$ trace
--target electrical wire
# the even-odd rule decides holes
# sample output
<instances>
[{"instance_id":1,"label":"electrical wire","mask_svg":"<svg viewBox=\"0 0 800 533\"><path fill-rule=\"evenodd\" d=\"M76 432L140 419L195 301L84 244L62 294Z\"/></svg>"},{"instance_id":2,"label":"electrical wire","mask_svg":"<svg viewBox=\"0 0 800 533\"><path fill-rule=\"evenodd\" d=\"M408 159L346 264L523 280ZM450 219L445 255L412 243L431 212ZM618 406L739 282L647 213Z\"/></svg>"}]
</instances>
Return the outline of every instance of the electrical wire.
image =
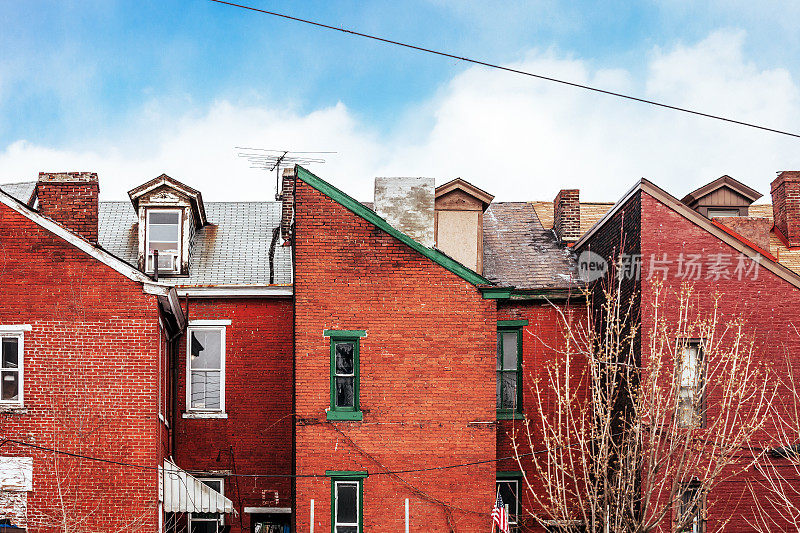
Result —
<instances>
[{"instance_id":1,"label":"electrical wire","mask_svg":"<svg viewBox=\"0 0 800 533\"><path fill-rule=\"evenodd\" d=\"M216 3L273 16L318 27L389 44L482 66L522 75L569 86L659 107L671 110L735 124L792 137L800 138L800 134L794 133L734 119L655 101L625 94L522 70L491 63L484 61L435 50L382 37L330 25L310 20L223 0L209 0Z\"/></svg>"}]
</instances>

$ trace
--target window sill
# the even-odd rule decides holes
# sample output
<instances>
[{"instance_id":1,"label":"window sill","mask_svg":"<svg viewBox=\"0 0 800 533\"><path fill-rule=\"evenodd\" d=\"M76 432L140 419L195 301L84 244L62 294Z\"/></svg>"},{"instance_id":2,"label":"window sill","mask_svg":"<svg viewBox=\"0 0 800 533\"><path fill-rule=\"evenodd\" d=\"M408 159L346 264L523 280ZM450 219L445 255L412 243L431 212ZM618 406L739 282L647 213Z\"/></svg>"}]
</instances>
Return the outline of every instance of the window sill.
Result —
<instances>
[{"instance_id":1,"label":"window sill","mask_svg":"<svg viewBox=\"0 0 800 533\"><path fill-rule=\"evenodd\" d=\"M497 412L497 420L523 420L524 416L523 413L517 412Z\"/></svg>"},{"instance_id":2,"label":"window sill","mask_svg":"<svg viewBox=\"0 0 800 533\"><path fill-rule=\"evenodd\" d=\"M182 418L187 419L227 419L229 415L225 412L182 412Z\"/></svg>"},{"instance_id":3,"label":"window sill","mask_svg":"<svg viewBox=\"0 0 800 533\"><path fill-rule=\"evenodd\" d=\"M0 414L28 414L28 409L21 405L0 405Z\"/></svg>"},{"instance_id":4,"label":"window sill","mask_svg":"<svg viewBox=\"0 0 800 533\"><path fill-rule=\"evenodd\" d=\"M363 413L360 411L327 411L327 420L338 421L359 421L363 420Z\"/></svg>"}]
</instances>

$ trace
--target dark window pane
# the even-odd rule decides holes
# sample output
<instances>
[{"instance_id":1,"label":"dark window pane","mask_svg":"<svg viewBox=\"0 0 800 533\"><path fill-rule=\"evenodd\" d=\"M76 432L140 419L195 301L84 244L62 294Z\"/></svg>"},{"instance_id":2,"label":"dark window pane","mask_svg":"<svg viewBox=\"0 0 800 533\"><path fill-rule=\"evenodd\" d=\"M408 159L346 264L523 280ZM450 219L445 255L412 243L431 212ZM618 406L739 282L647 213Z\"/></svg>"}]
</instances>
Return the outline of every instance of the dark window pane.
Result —
<instances>
[{"instance_id":1,"label":"dark window pane","mask_svg":"<svg viewBox=\"0 0 800 533\"><path fill-rule=\"evenodd\" d=\"M517 350L518 346L517 341L517 332L504 332L502 336L503 346L503 370L513 370L517 368L517 363L518 359L517 354Z\"/></svg>"},{"instance_id":2,"label":"dark window pane","mask_svg":"<svg viewBox=\"0 0 800 533\"><path fill-rule=\"evenodd\" d=\"M218 522L214 521L192 521L191 533L218 533Z\"/></svg>"},{"instance_id":3,"label":"dark window pane","mask_svg":"<svg viewBox=\"0 0 800 533\"><path fill-rule=\"evenodd\" d=\"M497 384L497 408L502 408L501 386L502 378L502 374L501 372L497 372L497 380L496 378Z\"/></svg>"},{"instance_id":4,"label":"dark window pane","mask_svg":"<svg viewBox=\"0 0 800 533\"><path fill-rule=\"evenodd\" d=\"M353 374L354 362L354 343L335 343L336 361L336 375L346 375Z\"/></svg>"},{"instance_id":5,"label":"dark window pane","mask_svg":"<svg viewBox=\"0 0 800 533\"><path fill-rule=\"evenodd\" d=\"M18 400L19 386L19 376L17 371L11 372L8 371L0 373L0 380L2 383L2 391L0 394L0 400L10 401L14 401Z\"/></svg>"},{"instance_id":6,"label":"dark window pane","mask_svg":"<svg viewBox=\"0 0 800 533\"><path fill-rule=\"evenodd\" d=\"M354 407L354 377L336 377L336 407Z\"/></svg>"},{"instance_id":7,"label":"dark window pane","mask_svg":"<svg viewBox=\"0 0 800 533\"><path fill-rule=\"evenodd\" d=\"M496 361L497 366L496 369L498 370L502 370L502 333L498 333L497 342L497 363Z\"/></svg>"},{"instance_id":8,"label":"dark window pane","mask_svg":"<svg viewBox=\"0 0 800 533\"><path fill-rule=\"evenodd\" d=\"M191 332L191 345L190 349L191 355L191 369L221 369L221 332L218 330L196 330Z\"/></svg>"},{"instance_id":9,"label":"dark window pane","mask_svg":"<svg viewBox=\"0 0 800 533\"><path fill-rule=\"evenodd\" d=\"M357 533L357 526L337 526L336 529L336 533Z\"/></svg>"},{"instance_id":10,"label":"dark window pane","mask_svg":"<svg viewBox=\"0 0 800 533\"><path fill-rule=\"evenodd\" d=\"M503 481L497 483L504 505L507 505L509 510L509 522L516 523L516 517L518 510L517 504L518 500L518 485L517 481Z\"/></svg>"},{"instance_id":11,"label":"dark window pane","mask_svg":"<svg viewBox=\"0 0 800 533\"><path fill-rule=\"evenodd\" d=\"M358 485L355 483L337 483L336 487L337 491L337 500L336 519L337 523L351 524L356 523L358 518L357 509L357 495Z\"/></svg>"},{"instance_id":12,"label":"dark window pane","mask_svg":"<svg viewBox=\"0 0 800 533\"><path fill-rule=\"evenodd\" d=\"M18 338L4 338L2 341L2 368L18 368L19 361L18 360Z\"/></svg>"},{"instance_id":13,"label":"dark window pane","mask_svg":"<svg viewBox=\"0 0 800 533\"><path fill-rule=\"evenodd\" d=\"M517 373L514 371L510 372L502 372L502 408L511 409L516 408L517 392Z\"/></svg>"},{"instance_id":14,"label":"dark window pane","mask_svg":"<svg viewBox=\"0 0 800 533\"><path fill-rule=\"evenodd\" d=\"M149 220L151 224L179 224L180 213L176 212L150 211L149 216Z\"/></svg>"}]
</instances>

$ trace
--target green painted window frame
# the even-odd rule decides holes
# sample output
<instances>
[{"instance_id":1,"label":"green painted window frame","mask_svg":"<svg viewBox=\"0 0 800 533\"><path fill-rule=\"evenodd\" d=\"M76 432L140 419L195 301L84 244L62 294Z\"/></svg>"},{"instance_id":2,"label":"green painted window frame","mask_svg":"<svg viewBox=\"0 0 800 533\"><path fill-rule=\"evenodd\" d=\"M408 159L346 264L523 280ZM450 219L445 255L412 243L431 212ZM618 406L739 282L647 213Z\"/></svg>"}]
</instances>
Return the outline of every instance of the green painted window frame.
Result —
<instances>
[{"instance_id":1,"label":"green painted window frame","mask_svg":"<svg viewBox=\"0 0 800 533\"><path fill-rule=\"evenodd\" d=\"M510 524L512 531L518 531L520 527L519 520L520 522L521 508L521 497L523 490L523 475L521 471L496 471L496 492L499 483L513 481L517 482L517 492L516 496L517 500L517 507L514 511L514 515L516 518L516 522Z\"/></svg>"},{"instance_id":2,"label":"green painted window frame","mask_svg":"<svg viewBox=\"0 0 800 533\"><path fill-rule=\"evenodd\" d=\"M495 400L500 400L503 396L503 388L502 373L510 371L503 369L503 348L502 337L504 333L515 332L517 336L516 391L517 395L515 408L507 408L497 407L497 419L523 419L523 401L522 378L523 374L522 369L523 365L522 356L522 328L528 324L528 320L501 320L497 322L497 360L500 364L500 368L496 370L496 379L498 380L500 388L499 397Z\"/></svg>"},{"instance_id":3,"label":"green painted window frame","mask_svg":"<svg viewBox=\"0 0 800 533\"><path fill-rule=\"evenodd\" d=\"M368 477L368 473L364 471L326 471L326 475L331 479L331 533L336 533L336 492L337 482L358 483L358 512L357 533L362 533L363 529L363 491L364 479Z\"/></svg>"},{"instance_id":4,"label":"green painted window frame","mask_svg":"<svg viewBox=\"0 0 800 533\"><path fill-rule=\"evenodd\" d=\"M351 330L343 331L325 330L324 335L330 338L330 405L327 415L327 420L336 421L363 421L363 414L360 408L360 338L367 335L361 330ZM353 372L354 376L353 407L341 407L336 405L336 353L335 348L337 343L353 343Z\"/></svg>"}]
</instances>

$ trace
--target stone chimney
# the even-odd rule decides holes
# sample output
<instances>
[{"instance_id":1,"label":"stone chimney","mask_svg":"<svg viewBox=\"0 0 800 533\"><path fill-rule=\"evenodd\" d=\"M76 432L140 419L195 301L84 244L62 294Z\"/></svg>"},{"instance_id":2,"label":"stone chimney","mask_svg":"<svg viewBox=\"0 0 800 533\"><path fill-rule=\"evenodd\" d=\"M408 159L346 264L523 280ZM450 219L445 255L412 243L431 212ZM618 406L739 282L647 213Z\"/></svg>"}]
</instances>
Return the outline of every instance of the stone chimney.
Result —
<instances>
[{"instance_id":1,"label":"stone chimney","mask_svg":"<svg viewBox=\"0 0 800 533\"><path fill-rule=\"evenodd\" d=\"M376 177L375 181L374 198L374 211L391 225L426 247L432 247L434 243L434 205L435 201L434 178L414 177Z\"/></svg>"},{"instance_id":2,"label":"stone chimney","mask_svg":"<svg viewBox=\"0 0 800 533\"><path fill-rule=\"evenodd\" d=\"M553 228L560 241L569 243L577 241L581 237L580 224L580 214L579 189L562 189L558 194L554 200L554 211Z\"/></svg>"},{"instance_id":3,"label":"stone chimney","mask_svg":"<svg viewBox=\"0 0 800 533\"><path fill-rule=\"evenodd\" d=\"M66 227L91 242L96 244L98 239L98 219L99 185L97 174L88 172L72 172L54 173L40 172L35 191L39 212Z\"/></svg>"},{"instance_id":4,"label":"stone chimney","mask_svg":"<svg viewBox=\"0 0 800 533\"><path fill-rule=\"evenodd\" d=\"M800 171L784 171L779 173L777 178L772 182L771 187L774 221L775 227L786 239L790 247L800 246Z\"/></svg>"},{"instance_id":5,"label":"stone chimney","mask_svg":"<svg viewBox=\"0 0 800 533\"><path fill-rule=\"evenodd\" d=\"M285 168L282 172L282 185L280 197L282 204L281 227L281 237L286 242L291 243L292 239L294 216L294 200L295 172L294 168Z\"/></svg>"}]
</instances>

